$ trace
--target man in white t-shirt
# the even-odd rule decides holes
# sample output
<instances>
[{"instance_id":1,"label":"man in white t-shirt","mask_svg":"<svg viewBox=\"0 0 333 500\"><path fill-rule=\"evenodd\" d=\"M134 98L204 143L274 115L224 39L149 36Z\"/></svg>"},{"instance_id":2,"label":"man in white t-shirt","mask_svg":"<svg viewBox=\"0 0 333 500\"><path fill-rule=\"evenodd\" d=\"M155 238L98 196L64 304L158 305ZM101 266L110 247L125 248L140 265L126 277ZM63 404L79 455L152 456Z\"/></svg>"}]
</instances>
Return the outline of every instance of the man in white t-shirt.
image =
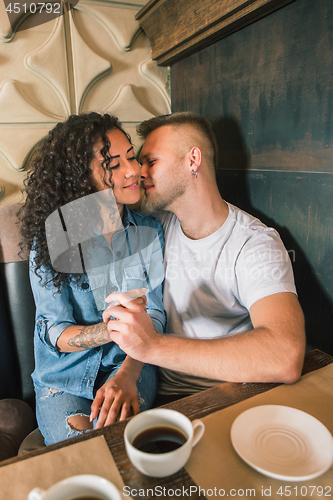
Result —
<instances>
[{"instance_id":1,"label":"man in white t-shirt","mask_svg":"<svg viewBox=\"0 0 333 500\"><path fill-rule=\"evenodd\" d=\"M165 263L164 306L167 313L167 335L162 335L155 331L149 317L142 308L131 302L122 294L112 294L107 301L119 300L122 306L109 306L104 313L111 338L132 358L160 366L160 394L192 393L224 381L245 382L295 382L300 376L304 358L305 346L304 317L297 298L292 269L288 254L277 232L243 211L223 200L216 185L217 151L216 139L206 118L190 113L175 113L167 116L153 118L142 123L137 131L145 140L140 156L142 181L145 192L145 210L157 213L163 223L165 232ZM112 315L119 321L108 321Z\"/></svg>"}]
</instances>

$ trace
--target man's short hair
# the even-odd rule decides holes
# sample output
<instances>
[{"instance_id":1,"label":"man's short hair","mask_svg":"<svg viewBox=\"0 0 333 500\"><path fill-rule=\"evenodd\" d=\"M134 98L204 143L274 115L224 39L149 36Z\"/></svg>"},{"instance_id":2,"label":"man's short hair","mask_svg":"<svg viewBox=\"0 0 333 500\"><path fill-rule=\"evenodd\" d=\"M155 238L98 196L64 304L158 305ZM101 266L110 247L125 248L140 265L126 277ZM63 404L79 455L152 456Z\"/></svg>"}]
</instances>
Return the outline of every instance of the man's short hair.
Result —
<instances>
[{"instance_id":1,"label":"man's short hair","mask_svg":"<svg viewBox=\"0 0 333 500\"><path fill-rule=\"evenodd\" d=\"M172 114L157 116L142 122L137 128L137 132L140 137L145 140L150 133L159 128L165 126L170 126L174 127L183 126L189 126L196 130L203 139L207 146L208 154L213 164L215 171L217 170L218 160L218 148L216 139L210 122L203 116L190 112L178 112Z\"/></svg>"}]
</instances>

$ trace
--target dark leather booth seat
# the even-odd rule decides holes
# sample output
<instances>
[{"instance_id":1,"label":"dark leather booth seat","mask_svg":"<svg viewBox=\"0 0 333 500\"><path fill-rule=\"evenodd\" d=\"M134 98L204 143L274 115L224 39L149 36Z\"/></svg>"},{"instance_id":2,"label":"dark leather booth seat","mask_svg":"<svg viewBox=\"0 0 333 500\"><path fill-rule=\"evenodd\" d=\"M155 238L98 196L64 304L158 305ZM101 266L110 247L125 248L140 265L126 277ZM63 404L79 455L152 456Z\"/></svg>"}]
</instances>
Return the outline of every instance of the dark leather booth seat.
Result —
<instances>
[{"instance_id":1,"label":"dark leather booth seat","mask_svg":"<svg viewBox=\"0 0 333 500\"><path fill-rule=\"evenodd\" d=\"M22 399L34 408L34 393L31 375L34 368L33 338L35 315L35 305L30 285L27 255L21 255L19 246L20 238L20 232L17 214L20 204L0 206L0 303L2 347L0 351L0 398L9 397L16 397Z\"/></svg>"},{"instance_id":2,"label":"dark leather booth seat","mask_svg":"<svg viewBox=\"0 0 333 500\"><path fill-rule=\"evenodd\" d=\"M22 255L20 251L20 230L17 215L20 204L0 206L0 337L1 341L0 358L0 443L8 448L6 457L0 454L1 459L17 453L17 446L18 440L22 441L36 426L34 415L35 408L33 383L31 377L34 367L33 339L35 315L35 306L29 279L27 254Z\"/></svg>"}]
</instances>

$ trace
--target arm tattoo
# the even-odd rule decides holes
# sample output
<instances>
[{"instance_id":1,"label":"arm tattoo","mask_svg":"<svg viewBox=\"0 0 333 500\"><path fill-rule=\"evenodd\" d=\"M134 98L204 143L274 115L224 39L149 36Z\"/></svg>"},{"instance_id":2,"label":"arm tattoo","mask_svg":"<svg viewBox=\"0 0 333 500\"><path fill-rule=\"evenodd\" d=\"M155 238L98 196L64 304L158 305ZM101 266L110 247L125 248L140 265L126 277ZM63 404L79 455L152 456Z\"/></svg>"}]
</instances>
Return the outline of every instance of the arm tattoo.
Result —
<instances>
[{"instance_id":1,"label":"arm tattoo","mask_svg":"<svg viewBox=\"0 0 333 500\"><path fill-rule=\"evenodd\" d=\"M107 343L111 341L107 327L107 325L103 323L93 325L85 326L80 327L80 333L74 337L68 340L68 346L75 347L85 349L89 349L94 348Z\"/></svg>"}]
</instances>

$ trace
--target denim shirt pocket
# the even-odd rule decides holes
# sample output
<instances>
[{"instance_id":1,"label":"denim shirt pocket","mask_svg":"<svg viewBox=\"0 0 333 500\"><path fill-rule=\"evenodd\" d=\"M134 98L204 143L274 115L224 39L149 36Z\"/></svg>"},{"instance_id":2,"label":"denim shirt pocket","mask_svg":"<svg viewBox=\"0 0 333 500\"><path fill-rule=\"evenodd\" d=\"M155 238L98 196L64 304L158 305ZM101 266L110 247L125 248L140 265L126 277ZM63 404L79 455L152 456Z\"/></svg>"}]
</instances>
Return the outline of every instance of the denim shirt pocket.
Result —
<instances>
[{"instance_id":1,"label":"denim shirt pocket","mask_svg":"<svg viewBox=\"0 0 333 500\"><path fill-rule=\"evenodd\" d=\"M125 278L125 282L122 291L126 291L135 289L140 288L149 288L149 266L146 260L133 265L124 267L123 270Z\"/></svg>"}]
</instances>

